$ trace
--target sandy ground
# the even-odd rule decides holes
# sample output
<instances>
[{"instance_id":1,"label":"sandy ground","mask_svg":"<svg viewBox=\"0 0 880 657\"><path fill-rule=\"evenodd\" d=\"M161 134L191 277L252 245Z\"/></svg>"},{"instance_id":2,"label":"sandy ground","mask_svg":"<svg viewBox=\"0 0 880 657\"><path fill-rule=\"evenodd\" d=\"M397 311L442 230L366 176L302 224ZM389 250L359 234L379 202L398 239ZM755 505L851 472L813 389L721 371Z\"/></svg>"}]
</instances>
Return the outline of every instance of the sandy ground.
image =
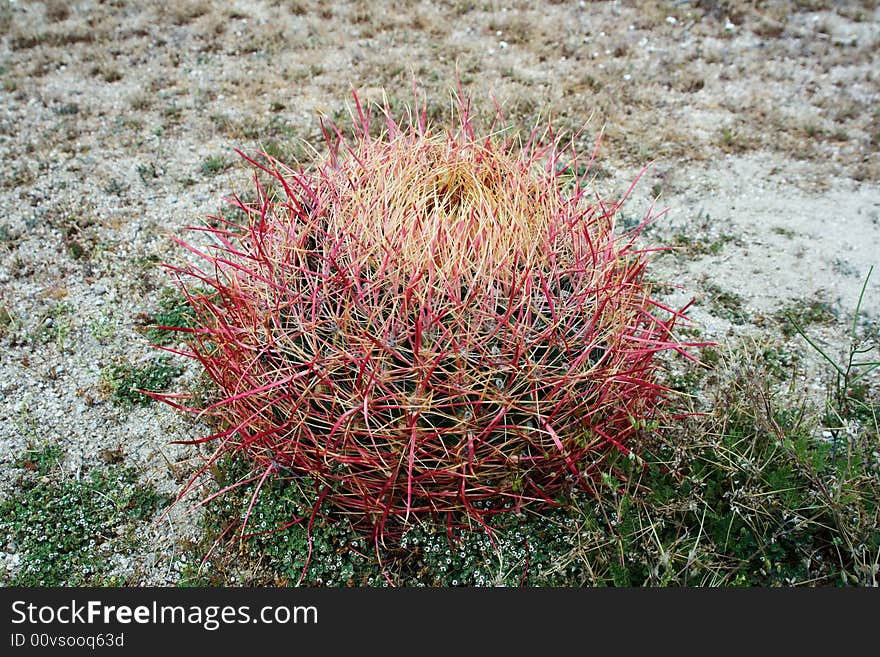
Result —
<instances>
[{"instance_id":1,"label":"sandy ground","mask_svg":"<svg viewBox=\"0 0 880 657\"><path fill-rule=\"evenodd\" d=\"M344 122L352 86L368 99L380 99L383 88L395 107L411 98L414 78L435 120L445 120L457 69L465 90L488 118L494 97L515 129L547 118L589 150L604 128L594 185L605 196L620 195L644 165L652 163L624 210L624 218L640 218L656 198L656 209L669 208L646 235L646 242L680 247L655 259L651 277L683 286L669 300L698 299L691 315L704 337L722 342L779 335L775 313L797 301L826 300L841 313L839 322L815 330L835 348L869 266L880 263L880 103L880 12L873 2L508 2L216 2L0 2L0 492L15 495L12 463L28 445L50 441L64 446L66 471L72 476L99 463L102 452L121 448L126 461L162 491L174 492L192 466L196 451L169 442L202 435L206 428L158 404L133 409L114 404L100 378L109 365L141 361L153 355L141 330L169 279L156 263L184 257L168 238L220 209L222 195L249 190L249 173L232 151L264 148L309 162L303 142L320 147L319 114ZM199 535L197 516L173 515L163 524L143 527L149 549L119 559L115 567L133 583L172 583L182 543ZM880 307L880 272L870 283L864 309L875 321ZM184 390L198 374L191 366L174 387ZM808 374L808 384L820 394L822 382Z\"/></svg>"}]
</instances>

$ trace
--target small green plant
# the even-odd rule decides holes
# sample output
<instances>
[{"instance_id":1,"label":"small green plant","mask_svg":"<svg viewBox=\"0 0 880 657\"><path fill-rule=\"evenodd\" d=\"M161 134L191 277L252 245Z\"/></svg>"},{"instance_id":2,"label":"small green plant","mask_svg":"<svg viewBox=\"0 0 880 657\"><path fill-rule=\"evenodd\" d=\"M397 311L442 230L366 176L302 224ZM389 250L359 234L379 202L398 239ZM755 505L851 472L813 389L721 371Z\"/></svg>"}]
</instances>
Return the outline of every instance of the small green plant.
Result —
<instances>
[{"instance_id":1,"label":"small green plant","mask_svg":"<svg viewBox=\"0 0 880 657\"><path fill-rule=\"evenodd\" d=\"M0 300L0 337L4 337L7 333L11 332L12 328L15 323L14 317L10 312L8 307Z\"/></svg>"},{"instance_id":2,"label":"small green plant","mask_svg":"<svg viewBox=\"0 0 880 657\"><path fill-rule=\"evenodd\" d=\"M726 147L732 147L734 143L735 139L735 135L731 128L727 127L723 127L721 131L721 143Z\"/></svg>"},{"instance_id":3,"label":"small green plant","mask_svg":"<svg viewBox=\"0 0 880 657\"><path fill-rule=\"evenodd\" d=\"M842 427L846 428L848 418L851 418L856 407L866 410L866 402L860 400L853 394L865 377L880 366L880 361L871 357L878 351L878 326L871 325L860 333L859 319L866 289L873 271L873 265L866 276L856 303L848 336L847 352L844 358L839 360L833 357L804 331L805 320L814 321L826 320L835 316L824 306L815 306L811 304L804 313L788 312L786 316L794 330L833 368L834 380L829 400L826 406L826 420L836 442Z\"/></svg>"},{"instance_id":4,"label":"small green plant","mask_svg":"<svg viewBox=\"0 0 880 657\"><path fill-rule=\"evenodd\" d=\"M120 196L127 190L127 186L121 181L115 178L112 178L103 189L104 192L110 195Z\"/></svg>"},{"instance_id":5,"label":"small green plant","mask_svg":"<svg viewBox=\"0 0 880 657\"><path fill-rule=\"evenodd\" d=\"M70 116L78 114L80 110L79 106L75 103L67 103L59 106L55 111L60 115Z\"/></svg>"},{"instance_id":6,"label":"small green plant","mask_svg":"<svg viewBox=\"0 0 880 657\"><path fill-rule=\"evenodd\" d=\"M172 122L179 121L182 116L183 111L181 107L172 102L172 103L165 107L162 112L162 116Z\"/></svg>"},{"instance_id":7,"label":"small green plant","mask_svg":"<svg viewBox=\"0 0 880 657\"><path fill-rule=\"evenodd\" d=\"M47 474L53 469L57 468L64 455L64 451L59 445L48 444L40 448L29 448L14 461L15 466L42 476Z\"/></svg>"},{"instance_id":8,"label":"small green plant","mask_svg":"<svg viewBox=\"0 0 880 657\"><path fill-rule=\"evenodd\" d=\"M84 258L87 254L86 248L77 240L73 239L66 240L67 254L74 260L79 260Z\"/></svg>"},{"instance_id":9,"label":"small green plant","mask_svg":"<svg viewBox=\"0 0 880 657\"><path fill-rule=\"evenodd\" d=\"M141 180L144 184L148 184L152 180L157 178L158 174L155 165L152 163L148 163L144 164L138 164L137 168L137 172Z\"/></svg>"},{"instance_id":10,"label":"small green plant","mask_svg":"<svg viewBox=\"0 0 880 657\"><path fill-rule=\"evenodd\" d=\"M54 343L60 352L64 351L67 345L67 339L73 325L73 306L68 302L62 301L57 303L43 316L35 333L35 339L44 344Z\"/></svg>"},{"instance_id":11,"label":"small green plant","mask_svg":"<svg viewBox=\"0 0 880 657\"><path fill-rule=\"evenodd\" d=\"M798 235L795 231L789 228L781 226L775 226L770 230L776 234L785 237L789 239L793 239Z\"/></svg>"},{"instance_id":12,"label":"small green plant","mask_svg":"<svg viewBox=\"0 0 880 657\"><path fill-rule=\"evenodd\" d=\"M173 380L183 373L183 368L180 364L173 362L169 356L163 355L151 359L144 364L139 366L131 364L115 364L108 367L103 371L102 376L104 383L112 394L114 400L125 405L146 405L153 400L142 391L158 392L166 390L171 384Z\"/></svg>"},{"instance_id":13,"label":"small green plant","mask_svg":"<svg viewBox=\"0 0 880 657\"><path fill-rule=\"evenodd\" d=\"M837 313L830 302L819 299L811 299L809 300L801 300L793 303L776 313L776 318L781 326L783 334L787 337L791 337L799 333L801 329L810 324L828 324L837 319Z\"/></svg>"},{"instance_id":14,"label":"small green plant","mask_svg":"<svg viewBox=\"0 0 880 657\"><path fill-rule=\"evenodd\" d=\"M105 68L99 72L105 82L110 83L116 82L122 80L123 76L122 72L118 69L114 68Z\"/></svg>"},{"instance_id":15,"label":"small green plant","mask_svg":"<svg viewBox=\"0 0 880 657\"><path fill-rule=\"evenodd\" d=\"M768 374L777 379L782 381L790 379L796 366L800 359L798 353L779 345L768 345L762 350L761 355Z\"/></svg>"},{"instance_id":16,"label":"small green plant","mask_svg":"<svg viewBox=\"0 0 880 657\"><path fill-rule=\"evenodd\" d=\"M735 237L728 234L724 234L715 239L694 237L681 233L673 235L672 246L677 247L677 251L684 253L691 256L716 255L722 251L725 245L731 242L735 241Z\"/></svg>"},{"instance_id":17,"label":"small green plant","mask_svg":"<svg viewBox=\"0 0 880 657\"><path fill-rule=\"evenodd\" d=\"M152 344L166 346L176 341L180 334L171 329L183 329L192 327L194 317L191 307L183 293L172 287L165 287L160 294L158 312L150 318L149 324L146 329L146 336Z\"/></svg>"},{"instance_id":18,"label":"small green plant","mask_svg":"<svg viewBox=\"0 0 880 657\"><path fill-rule=\"evenodd\" d=\"M137 473L131 468L95 468L79 478L64 473L60 466L64 451L57 445L46 445L30 449L16 460L16 467L21 469L15 492L0 504L0 550L19 556L20 562L4 584L10 586L74 586L120 584L106 575L110 557L126 550L121 540L126 529L152 518L156 511L167 504L170 499L159 494L150 486L138 483Z\"/></svg>"},{"instance_id":19,"label":"small green plant","mask_svg":"<svg viewBox=\"0 0 880 657\"><path fill-rule=\"evenodd\" d=\"M821 471L812 470L817 496L829 511L829 524L837 530L834 539L841 566L842 583L868 583L877 586L880 567L880 461L877 457L880 440L880 406L875 392L869 390L866 377L880 366L880 362L875 355L878 349L878 329L876 324L860 324L861 311L867 286L873 271L872 265L865 278L853 312L844 358L833 358L825 348L807 334L796 316L790 315L789 319L795 330L831 367L833 378L825 404L823 416L826 434L830 436L830 457L837 467L827 477Z\"/></svg>"},{"instance_id":20,"label":"small green plant","mask_svg":"<svg viewBox=\"0 0 880 657\"><path fill-rule=\"evenodd\" d=\"M88 328L91 335L99 344L104 345L108 344L112 338L116 335L120 327L119 321L112 313L99 316L89 322Z\"/></svg>"},{"instance_id":21,"label":"small green plant","mask_svg":"<svg viewBox=\"0 0 880 657\"><path fill-rule=\"evenodd\" d=\"M210 157L209 157L203 161L200 168L202 173L205 175L213 175L223 171L230 165L222 155L215 155Z\"/></svg>"},{"instance_id":22,"label":"small green plant","mask_svg":"<svg viewBox=\"0 0 880 657\"><path fill-rule=\"evenodd\" d=\"M709 311L716 316L738 325L744 324L748 320L749 316L744 307L744 302L741 296L731 291L725 290L716 284L712 283L707 283L705 287L708 299Z\"/></svg>"}]
</instances>

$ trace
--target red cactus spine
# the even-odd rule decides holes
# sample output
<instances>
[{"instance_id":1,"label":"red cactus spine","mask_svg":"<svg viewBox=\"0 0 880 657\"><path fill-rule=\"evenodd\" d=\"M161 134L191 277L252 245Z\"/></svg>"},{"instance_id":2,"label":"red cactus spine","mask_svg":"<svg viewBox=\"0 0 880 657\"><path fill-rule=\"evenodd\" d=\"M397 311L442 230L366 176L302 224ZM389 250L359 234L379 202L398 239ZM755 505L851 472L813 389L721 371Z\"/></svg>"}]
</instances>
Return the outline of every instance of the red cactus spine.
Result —
<instances>
[{"instance_id":1,"label":"red cactus spine","mask_svg":"<svg viewBox=\"0 0 880 657\"><path fill-rule=\"evenodd\" d=\"M479 520L507 508L553 503L575 485L591 488L610 452L629 453L636 424L661 414L666 392L655 380L655 354L678 346L671 329L681 315L654 303L644 280L646 253L635 248L636 232L615 236L614 219L619 207L591 198L581 179L566 189L558 169L561 156L569 155L576 171L578 153L563 151L556 140L540 148L534 136L526 145L476 138L464 104L457 131L433 135L422 120L401 127L387 117L387 133L377 138L369 135L369 118L357 104L359 130L351 142L327 130L332 155L309 171L295 170L271 158L247 160L272 182L272 191L258 182L256 203L233 202L249 218L246 227L226 222L219 228L204 228L215 244L208 250L181 243L208 265L175 268L200 323L189 332L190 357L198 359L224 396L207 409L218 416L223 429L199 441L216 443L215 456L242 451L254 461L253 482L284 472L309 475L336 509L367 520L380 533L389 521L404 522L412 515L465 513Z\"/></svg>"}]
</instances>

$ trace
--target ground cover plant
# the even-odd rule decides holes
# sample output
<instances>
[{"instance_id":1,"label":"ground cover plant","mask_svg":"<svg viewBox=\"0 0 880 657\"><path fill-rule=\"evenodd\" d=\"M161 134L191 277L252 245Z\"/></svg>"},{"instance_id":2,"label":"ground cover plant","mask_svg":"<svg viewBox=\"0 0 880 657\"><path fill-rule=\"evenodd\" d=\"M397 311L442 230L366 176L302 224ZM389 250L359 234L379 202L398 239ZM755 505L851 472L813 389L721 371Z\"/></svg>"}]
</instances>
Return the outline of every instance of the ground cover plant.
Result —
<instances>
[{"instance_id":1,"label":"ground cover plant","mask_svg":"<svg viewBox=\"0 0 880 657\"><path fill-rule=\"evenodd\" d=\"M137 521L153 521L159 510L166 507L170 500L138 480L138 473L129 467L118 466L122 454L107 456L107 465L95 468L78 477L62 468L63 450L55 444L30 447L17 460L19 495L0 502L0 549L11 552L17 550L24 555L17 573L7 584L14 586L101 586L124 585L124 581L107 574L107 566L115 557L140 549Z\"/></svg>"}]
</instances>

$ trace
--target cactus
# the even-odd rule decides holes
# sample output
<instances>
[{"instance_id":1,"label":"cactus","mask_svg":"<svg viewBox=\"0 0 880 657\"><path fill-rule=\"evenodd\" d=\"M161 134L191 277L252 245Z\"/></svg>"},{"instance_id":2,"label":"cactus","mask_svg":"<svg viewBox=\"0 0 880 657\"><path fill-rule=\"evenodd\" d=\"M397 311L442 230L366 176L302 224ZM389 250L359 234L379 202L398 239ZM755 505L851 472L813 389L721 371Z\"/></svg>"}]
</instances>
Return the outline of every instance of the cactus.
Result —
<instances>
[{"instance_id":1,"label":"cactus","mask_svg":"<svg viewBox=\"0 0 880 657\"><path fill-rule=\"evenodd\" d=\"M683 349L671 332L682 315L653 301L644 275L649 253L635 245L640 230L614 231L620 203L606 204L591 191L582 172L592 161L552 137L543 144L535 131L526 143L476 134L467 103L460 103L457 125L445 131L432 131L421 114L396 123L386 106L380 135L355 95L355 134L346 139L334 125L324 125L329 153L307 169L291 167L267 155L243 156L255 169L256 202L229 199L249 219L242 224L214 217L210 250L177 240L205 264L172 267L196 319L185 331L191 351L223 394L204 411L215 415L219 431L198 441L216 445L210 462L230 453L243 453L251 460L256 491L269 476L306 476L316 484L318 498L372 528L377 535L418 517L469 518L484 526L495 512L559 503L576 488L595 493L612 454L633 454L639 429L663 416L668 396L656 377L657 352ZM178 405L175 395L156 395Z\"/></svg>"}]
</instances>

